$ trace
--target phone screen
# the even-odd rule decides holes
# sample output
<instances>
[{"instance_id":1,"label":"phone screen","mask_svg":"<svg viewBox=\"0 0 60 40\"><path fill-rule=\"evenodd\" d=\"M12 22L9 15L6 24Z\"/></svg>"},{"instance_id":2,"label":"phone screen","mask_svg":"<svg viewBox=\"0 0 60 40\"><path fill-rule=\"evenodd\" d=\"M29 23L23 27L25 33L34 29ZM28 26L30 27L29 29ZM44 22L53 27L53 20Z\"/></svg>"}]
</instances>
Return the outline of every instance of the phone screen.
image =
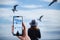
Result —
<instances>
[{"instance_id":1,"label":"phone screen","mask_svg":"<svg viewBox=\"0 0 60 40\"><path fill-rule=\"evenodd\" d=\"M22 23L23 19L22 16L13 16L13 18L14 22L13 20L14 26L14 35L18 35L16 36L22 35Z\"/></svg>"}]
</instances>

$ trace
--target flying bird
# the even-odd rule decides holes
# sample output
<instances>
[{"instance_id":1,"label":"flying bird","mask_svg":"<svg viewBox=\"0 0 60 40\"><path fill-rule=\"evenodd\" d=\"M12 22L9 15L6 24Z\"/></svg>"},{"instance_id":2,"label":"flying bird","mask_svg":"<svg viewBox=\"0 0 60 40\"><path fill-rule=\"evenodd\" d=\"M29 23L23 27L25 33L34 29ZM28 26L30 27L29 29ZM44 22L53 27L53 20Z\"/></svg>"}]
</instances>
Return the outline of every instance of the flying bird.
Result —
<instances>
[{"instance_id":1,"label":"flying bird","mask_svg":"<svg viewBox=\"0 0 60 40\"><path fill-rule=\"evenodd\" d=\"M39 19L37 19L41 22L43 20L41 20L44 15L41 15Z\"/></svg>"},{"instance_id":2,"label":"flying bird","mask_svg":"<svg viewBox=\"0 0 60 40\"><path fill-rule=\"evenodd\" d=\"M50 7L53 3L57 2L57 0L53 0L49 5Z\"/></svg>"},{"instance_id":3,"label":"flying bird","mask_svg":"<svg viewBox=\"0 0 60 40\"><path fill-rule=\"evenodd\" d=\"M13 12L17 11L16 8L18 5L14 5L12 10Z\"/></svg>"}]
</instances>

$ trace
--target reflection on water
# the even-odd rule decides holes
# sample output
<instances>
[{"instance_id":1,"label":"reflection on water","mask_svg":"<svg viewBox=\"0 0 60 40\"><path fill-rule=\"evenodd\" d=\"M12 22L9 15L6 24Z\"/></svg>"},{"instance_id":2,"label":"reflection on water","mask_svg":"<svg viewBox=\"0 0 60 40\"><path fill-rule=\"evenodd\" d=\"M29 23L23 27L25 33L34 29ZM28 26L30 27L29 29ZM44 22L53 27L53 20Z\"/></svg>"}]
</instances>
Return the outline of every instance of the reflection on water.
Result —
<instances>
[{"instance_id":1,"label":"reflection on water","mask_svg":"<svg viewBox=\"0 0 60 40\"><path fill-rule=\"evenodd\" d=\"M14 37L0 37L0 40L20 40L18 38ZM60 39L38 39L41 40L60 40Z\"/></svg>"},{"instance_id":2,"label":"reflection on water","mask_svg":"<svg viewBox=\"0 0 60 40\"><path fill-rule=\"evenodd\" d=\"M60 40L60 31L57 32L42 32L41 37L42 35L42 38L38 40ZM10 35L11 36L6 35L4 36L3 34L3 37L1 33L0 36L0 40L19 40L16 36Z\"/></svg>"}]
</instances>

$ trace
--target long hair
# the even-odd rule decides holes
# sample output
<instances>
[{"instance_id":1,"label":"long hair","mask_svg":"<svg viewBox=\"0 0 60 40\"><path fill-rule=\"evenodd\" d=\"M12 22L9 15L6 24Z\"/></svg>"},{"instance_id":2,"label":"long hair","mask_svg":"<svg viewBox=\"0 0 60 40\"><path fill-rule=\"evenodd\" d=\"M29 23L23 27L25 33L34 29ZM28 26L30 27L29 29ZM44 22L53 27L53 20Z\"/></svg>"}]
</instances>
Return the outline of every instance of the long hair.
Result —
<instances>
[{"instance_id":1,"label":"long hair","mask_svg":"<svg viewBox=\"0 0 60 40\"><path fill-rule=\"evenodd\" d=\"M31 26L31 28L29 29L33 30L37 30L38 29L37 26Z\"/></svg>"}]
</instances>

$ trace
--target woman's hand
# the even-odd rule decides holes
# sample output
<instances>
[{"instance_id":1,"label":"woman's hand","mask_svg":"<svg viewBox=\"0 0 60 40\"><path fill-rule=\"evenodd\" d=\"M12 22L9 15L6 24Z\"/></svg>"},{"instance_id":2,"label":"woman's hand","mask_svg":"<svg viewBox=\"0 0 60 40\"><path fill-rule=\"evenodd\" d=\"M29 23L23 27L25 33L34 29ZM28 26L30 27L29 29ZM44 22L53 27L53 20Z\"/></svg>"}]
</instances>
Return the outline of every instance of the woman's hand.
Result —
<instances>
[{"instance_id":1,"label":"woman's hand","mask_svg":"<svg viewBox=\"0 0 60 40\"><path fill-rule=\"evenodd\" d=\"M19 39L24 40L31 40L29 36L28 35L27 30L24 24L25 23L22 23L23 29L23 35L21 36L17 36ZM14 29L12 25L12 34Z\"/></svg>"}]
</instances>

